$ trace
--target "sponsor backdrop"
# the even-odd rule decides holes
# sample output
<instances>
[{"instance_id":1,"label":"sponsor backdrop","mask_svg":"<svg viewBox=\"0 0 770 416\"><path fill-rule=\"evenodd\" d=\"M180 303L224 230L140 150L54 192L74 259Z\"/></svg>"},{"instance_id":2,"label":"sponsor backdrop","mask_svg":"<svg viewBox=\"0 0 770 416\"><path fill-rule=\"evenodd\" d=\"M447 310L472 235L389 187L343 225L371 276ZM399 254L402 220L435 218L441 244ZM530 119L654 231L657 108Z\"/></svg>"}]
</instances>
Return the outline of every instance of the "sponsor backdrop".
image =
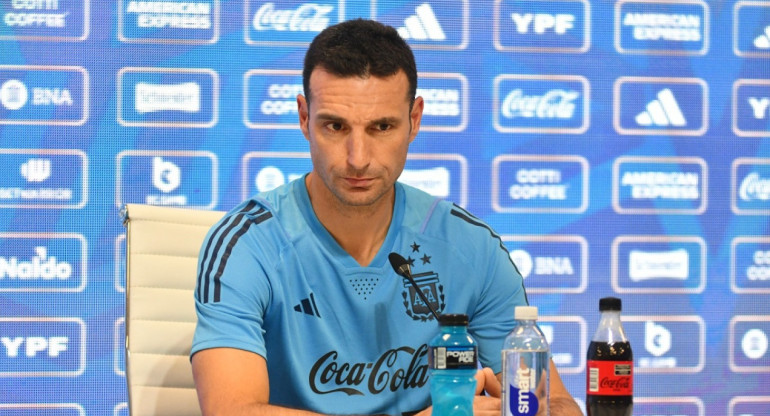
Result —
<instances>
[{"instance_id":1,"label":"sponsor backdrop","mask_svg":"<svg viewBox=\"0 0 770 416\"><path fill-rule=\"evenodd\" d=\"M292 180L310 169L307 145L296 125L295 95L301 91L301 63L307 43L327 25L362 16L395 26L416 52L420 77L419 93L426 101L422 133L413 145L402 180L469 209L497 229L521 271L567 387L583 404L586 348L598 322L598 298L612 294L623 298L626 327L635 351L635 415L770 415L770 224L770 1L407 0L335 1L179 0L0 0L0 410L19 415L126 415L124 333L124 236L118 209L126 202L226 211L248 195Z\"/></svg>"}]
</instances>

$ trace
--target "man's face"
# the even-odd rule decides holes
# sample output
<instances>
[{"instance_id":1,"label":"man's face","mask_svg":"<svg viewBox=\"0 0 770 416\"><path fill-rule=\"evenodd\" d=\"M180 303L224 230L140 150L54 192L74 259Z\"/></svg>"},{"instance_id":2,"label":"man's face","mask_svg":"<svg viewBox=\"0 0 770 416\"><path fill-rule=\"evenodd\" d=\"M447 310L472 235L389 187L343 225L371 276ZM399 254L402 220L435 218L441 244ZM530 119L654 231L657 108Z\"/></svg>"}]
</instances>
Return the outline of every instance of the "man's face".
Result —
<instances>
[{"instance_id":1,"label":"man's face","mask_svg":"<svg viewBox=\"0 0 770 416\"><path fill-rule=\"evenodd\" d=\"M393 185L403 170L409 145L415 137L419 129L423 106L422 98L418 97L410 110L408 95L408 80L403 72L384 78L337 77L318 67L312 73L309 81L311 100L309 105L304 96L298 96L300 126L304 135L309 142L313 168L310 181L320 178L325 187L311 187L311 198L321 197L331 202L349 206L370 206L386 200L383 196L392 195ZM314 195L313 190L320 190L321 195Z\"/></svg>"}]
</instances>

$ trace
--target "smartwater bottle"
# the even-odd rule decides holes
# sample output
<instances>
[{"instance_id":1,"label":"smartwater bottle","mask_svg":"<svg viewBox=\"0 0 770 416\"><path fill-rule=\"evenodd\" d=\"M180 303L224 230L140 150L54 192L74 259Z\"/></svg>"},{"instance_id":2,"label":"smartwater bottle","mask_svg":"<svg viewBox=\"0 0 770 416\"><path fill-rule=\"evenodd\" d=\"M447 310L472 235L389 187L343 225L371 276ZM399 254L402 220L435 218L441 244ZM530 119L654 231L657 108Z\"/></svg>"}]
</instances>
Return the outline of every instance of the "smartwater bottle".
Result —
<instances>
[{"instance_id":1,"label":"smartwater bottle","mask_svg":"<svg viewBox=\"0 0 770 416\"><path fill-rule=\"evenodd\" d=\"M429 349L430 389L434 416L472 416L476 382L475 375L477 368L477 344L467 331L468 317L464 314L444 314L439 317L440 333L431 340Z\"/></svg>"},{"instance_id":2,"label":"smartwater bottle","mask_svg":"<svg viewBox=\"0 0 770 416\"><path fill-rule=\"evenodd\" d=\"M535 416L542 407L546 410L540 415L549 415L549 346L544 335L536 324L538 315L537 308L532 306L519 306L514 309L517 325L505 340L502 352L503 378L502 407L502 416Z\"/></svg>"}]
</instances>

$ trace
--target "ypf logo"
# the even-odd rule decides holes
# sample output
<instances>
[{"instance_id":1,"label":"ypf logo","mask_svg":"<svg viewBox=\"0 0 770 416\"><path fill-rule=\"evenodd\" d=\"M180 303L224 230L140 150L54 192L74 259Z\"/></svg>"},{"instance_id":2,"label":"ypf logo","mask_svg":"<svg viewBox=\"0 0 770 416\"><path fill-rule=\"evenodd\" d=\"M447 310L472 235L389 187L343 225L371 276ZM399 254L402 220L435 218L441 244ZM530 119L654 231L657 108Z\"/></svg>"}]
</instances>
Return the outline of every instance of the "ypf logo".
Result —
<instances>
[{"instance_id":1,"label":"ypf logo","mask_svg":"<svg viewBox=\"0 0 770 416\"><path fill-rule=\"evenodd\" d=\"M733 85L733 90L732 103L733 107L732 116L732 125L733 131L736 135L744 137L770 137L770 96L770 80L764 79L742 79L736 81Z\"/></svg>"},{"instance_id":2,"label":"ypf logo","mask_svg":"<svg viewBox=\"0 0 770 416\"><path fill-rule=\"evenodd\" d=\"M505 0L495 2L494 39L496 49L503 51L522 51L539 53L582 53L588 50L590 43L590 3L586 0L533 0L529 1Z\"/></svg>"}]
</instances>

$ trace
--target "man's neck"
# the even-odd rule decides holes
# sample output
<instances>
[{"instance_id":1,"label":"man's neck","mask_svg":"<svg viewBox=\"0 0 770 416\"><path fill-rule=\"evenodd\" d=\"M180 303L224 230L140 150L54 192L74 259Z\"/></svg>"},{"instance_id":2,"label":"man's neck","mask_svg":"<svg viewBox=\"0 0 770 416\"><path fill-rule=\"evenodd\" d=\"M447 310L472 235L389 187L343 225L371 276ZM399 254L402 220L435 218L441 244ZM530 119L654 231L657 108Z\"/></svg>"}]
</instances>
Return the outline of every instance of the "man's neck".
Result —
<instances>
[{"instance_id":1,"label":"man's neck","mask_svg":"<svg viewBox=\"0 0 770 416\"><path fill-rule=\"evenodd\" d=\"M392 218L395 195L395 191L384 197L382 201L370 206L355 207L342 204L335 198L327 193L315 193L311 191L313 186L325 186L319 178L308 175L306 183L312 206L317 218L342 248L362 266L368 266L377 254L386 238ZM313 179L319 183L312 184ZM330 196L324 198L324 194Z\"/></svg>"}]
</instances>

